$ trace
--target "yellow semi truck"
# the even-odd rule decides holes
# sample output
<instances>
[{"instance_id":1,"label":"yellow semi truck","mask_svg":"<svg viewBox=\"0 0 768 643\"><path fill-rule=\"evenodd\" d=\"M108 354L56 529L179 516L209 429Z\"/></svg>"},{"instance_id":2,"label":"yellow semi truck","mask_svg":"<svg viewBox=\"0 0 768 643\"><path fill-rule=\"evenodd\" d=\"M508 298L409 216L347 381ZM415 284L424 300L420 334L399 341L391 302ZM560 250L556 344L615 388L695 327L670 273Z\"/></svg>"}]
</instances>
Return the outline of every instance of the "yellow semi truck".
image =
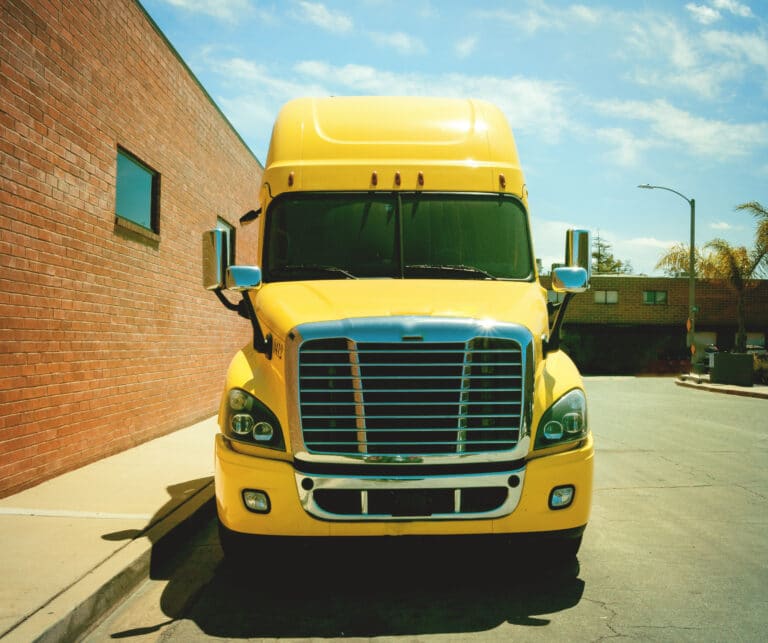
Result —
<instances>
[{"instance_id":1,"label":"yellow semi truck","mask_svg":"<svg viewBox=\"0 0 768 643\"><path fill-rule=\"evenodd\" d=\"M526 187L512 133L500 109L484 101L422 98L338 97L292 100L281 109L274 126L260 193L261 207L240 219L258 224L257 266L233 266L234 235L224 230L209 230L203 237L203 285L253 324L253 341L236 353L228 370L219 412L220 432L215 439L215 491L221 540L226 556L234 556L254 537L330 537L524 534L542 541L553 556L574 557L590 514L594 449L582 380L572 361L558 347L559 328L569 297L589 287L589 238L585 231L568 231L565 264L552 269L553 289L567 294L558 311L552 309L538 278L531 238ZM221 292L242 293L238 303Z\"/></svg>"}]
</instances>

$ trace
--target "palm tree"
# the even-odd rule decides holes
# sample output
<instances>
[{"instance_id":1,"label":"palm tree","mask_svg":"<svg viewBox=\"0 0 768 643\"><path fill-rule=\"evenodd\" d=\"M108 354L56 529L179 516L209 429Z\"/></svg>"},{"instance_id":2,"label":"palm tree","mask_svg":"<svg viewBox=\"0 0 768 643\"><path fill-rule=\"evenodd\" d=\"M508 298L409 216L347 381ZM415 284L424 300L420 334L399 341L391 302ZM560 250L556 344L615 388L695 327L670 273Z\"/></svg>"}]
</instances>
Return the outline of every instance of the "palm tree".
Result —
<instances>
[{"instance_id":1,"label":"palm tree","mask_svg":"<svg viewBox=\"0 0 768 643\"><path fill-rule=\"evenodd\" d=\"M746 211L752 214L757 220L757 227L755 239L755 248L753 249L751 258L754 264L753 278L768 278L768 210L758 202L753 201L737 205L736 210Z\"/></svg>"},{"instance_id":2,"label":"palm tree","mask_svg":"<svg viewBox=\"0 0 768 643\"><path fill-rule=\"evenodd\" d=\"M660 258L655 267L657 269L663 270L666 275L672 277L688 277L690 261L689 252L689 246L683 243L676 243ZM706 278L709 273L711 268L708 255L702 255L700 248L694 248L694 258L697 276Z\"/></svg>"},{"instance_id":3,"label":"palm tree","mask_svg":"<svg viewBox=\"0 0 768 643\"><path fill-rule=\"evenodd\" d=\"M757 201L739 204L736 209L750 212L758 221L754 248L750 250L743 246L734 246L722 239L715 239L706 243L703 248L706 252L695 250L696 273L698 277L725 280L737 296L737 317L738 329L736 339L736 352L746 352L746 329L744 303L745 292L756 284L755 280L768 275L768 210ZM683 244L675 244L659 260L655 267L672 276L688 276L689 249Z\"/></svg>"}]
</instances>

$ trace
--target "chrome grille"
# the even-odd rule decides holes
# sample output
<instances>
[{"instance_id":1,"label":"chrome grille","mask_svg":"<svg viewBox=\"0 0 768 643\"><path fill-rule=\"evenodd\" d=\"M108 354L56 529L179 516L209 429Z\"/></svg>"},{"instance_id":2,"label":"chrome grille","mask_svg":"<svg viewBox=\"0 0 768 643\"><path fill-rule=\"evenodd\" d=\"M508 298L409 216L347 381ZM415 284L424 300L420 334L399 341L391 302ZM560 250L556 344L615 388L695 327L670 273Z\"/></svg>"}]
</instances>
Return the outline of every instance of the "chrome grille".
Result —
<instances>
[{"instance_id":1,"label":"chrome grille","mask_svg":"<svg viewBox=\"0 0 768 643\"><path fill-rule=\"evenodd\" d=\"M398 342L357 342L344 338L312 339L304 342L299 351L299 402L304 443L310 453L343 455L390 456L450 455L513 450L520 437L523 379L522 352L518 342L512 339L479 337L465 342L402 341Z\"/></svg>"}]
</instances>

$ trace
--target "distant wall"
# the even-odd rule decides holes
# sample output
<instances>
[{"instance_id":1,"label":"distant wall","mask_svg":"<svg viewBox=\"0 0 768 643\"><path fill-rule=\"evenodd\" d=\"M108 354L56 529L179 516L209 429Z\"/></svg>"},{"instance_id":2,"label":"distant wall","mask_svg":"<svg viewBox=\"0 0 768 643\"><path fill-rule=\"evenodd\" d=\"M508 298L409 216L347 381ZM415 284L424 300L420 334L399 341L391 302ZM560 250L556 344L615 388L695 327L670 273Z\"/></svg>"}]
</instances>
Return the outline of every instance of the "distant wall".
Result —
<instances>
[{"instance_id":1,"label":"distant wall","mask_svg":"<svg viewBox=\"0 0 768 643\"><path fill-rule=\"evenodd\" d=\"M686 323L689 305L688 278L674 278L618 275L593 275L590 290L574 297L568 307L563 328L562 342L564 350L569 353L584 373L597 374L675 373L690 368L690 354L686 344ZM700 338L711 337L720 349L732 350L737 329L736 296L726 282L715 280L696 280L695 301L699 309L696 319L697 343L709 343ZM768 280L761 280L746 292L745 301L747 331L765 336L768 332ZM651 292L661 293L656 304L647 303ZM550 277L542 277L542 286L550 288Z\"/></svg>"},{"instance_id":2,"label":"distant wall","mask_svg":"<svg viewBox=\"0 0 768 643\"><path fill-rule=\"evenodd\" d=\"M261 166L140 7L134 0L54 0L47 2L4 0L0 5L0 51L2 102L0 113L0 481L0 497L214 414L227 363L235 350L250 339L250 324L227 311L201 287L200 235L221 217L235 226L240 215L257 206ZM154 233L115 217L116 157L119 146L159 173L158 224ZM255 260L256 230L238 230L240 262Z\"/></svg>"}]
</instances>

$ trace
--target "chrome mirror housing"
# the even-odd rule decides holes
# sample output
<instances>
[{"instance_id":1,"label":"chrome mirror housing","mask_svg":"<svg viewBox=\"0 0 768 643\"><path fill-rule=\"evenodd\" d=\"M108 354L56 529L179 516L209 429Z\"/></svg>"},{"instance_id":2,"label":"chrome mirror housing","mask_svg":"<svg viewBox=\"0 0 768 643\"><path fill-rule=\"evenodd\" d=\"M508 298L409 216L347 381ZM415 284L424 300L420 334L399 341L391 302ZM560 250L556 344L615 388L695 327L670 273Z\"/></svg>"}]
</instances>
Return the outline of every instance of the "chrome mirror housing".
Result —
<instances>
[{"instance_id":1,"label":"chrome mirror housing","mask_svg":"<svg viewBox=\"0 0 768 643\"><path fill-rule=\"evenodd\" d=\"M586 270L580 267L573 267L561 266L554 269L552 273L552 288L555 292L576 293L580 293L586 291L589 286L589 276Z\"/></svg>"},{"instance_id":2,"label":"chrome mirror housing","mask_svg":"<svg viewBox=\"0 0 768 643\"><path fill-rule=\"evenodd\" d=\"M586 230L576 230L572 229L567 231L566 237L565 260L565 266L553 267L552 276L552 288L555 292L578 293L586 291L589 287L591 272L591 251L590 233Z\"/></svg>"},{"instance_id":3,"label":"chrome mirror housing","mask_svg":"<svg viewBox=\"0 0 768 643\"><path fill-rule=\"evenodd\" d=\"M256 266L229 266L226 272L226 289L235 292L243 292L251 289L258 288L261 284L262 277L260 268Z\"/></svg>"},{"instance_id":4,"label":"chrome mirror housing","mask_svg":"<svg viewBox=\"0 0 768 643\"><path fill-rule=\"evenodd\" d=\"M590 231L579 229L569 229L566 234L565 265L569 267L579 267L583 268L587 271L588 277L591 275L591 246Z\"/></svg>"},{"instance_id":5,"label":"chrome mirror housing","mask_svg":"<svg viewBox=\"0 0 768 643\"><path fill-rule=\"evenodd\" d=\"M202 238L202 267L203 287L208 290L217 290L224 287L227 269L234 263L235 230L213 229L204 232Z\"/></svg>"}]
</instances>

